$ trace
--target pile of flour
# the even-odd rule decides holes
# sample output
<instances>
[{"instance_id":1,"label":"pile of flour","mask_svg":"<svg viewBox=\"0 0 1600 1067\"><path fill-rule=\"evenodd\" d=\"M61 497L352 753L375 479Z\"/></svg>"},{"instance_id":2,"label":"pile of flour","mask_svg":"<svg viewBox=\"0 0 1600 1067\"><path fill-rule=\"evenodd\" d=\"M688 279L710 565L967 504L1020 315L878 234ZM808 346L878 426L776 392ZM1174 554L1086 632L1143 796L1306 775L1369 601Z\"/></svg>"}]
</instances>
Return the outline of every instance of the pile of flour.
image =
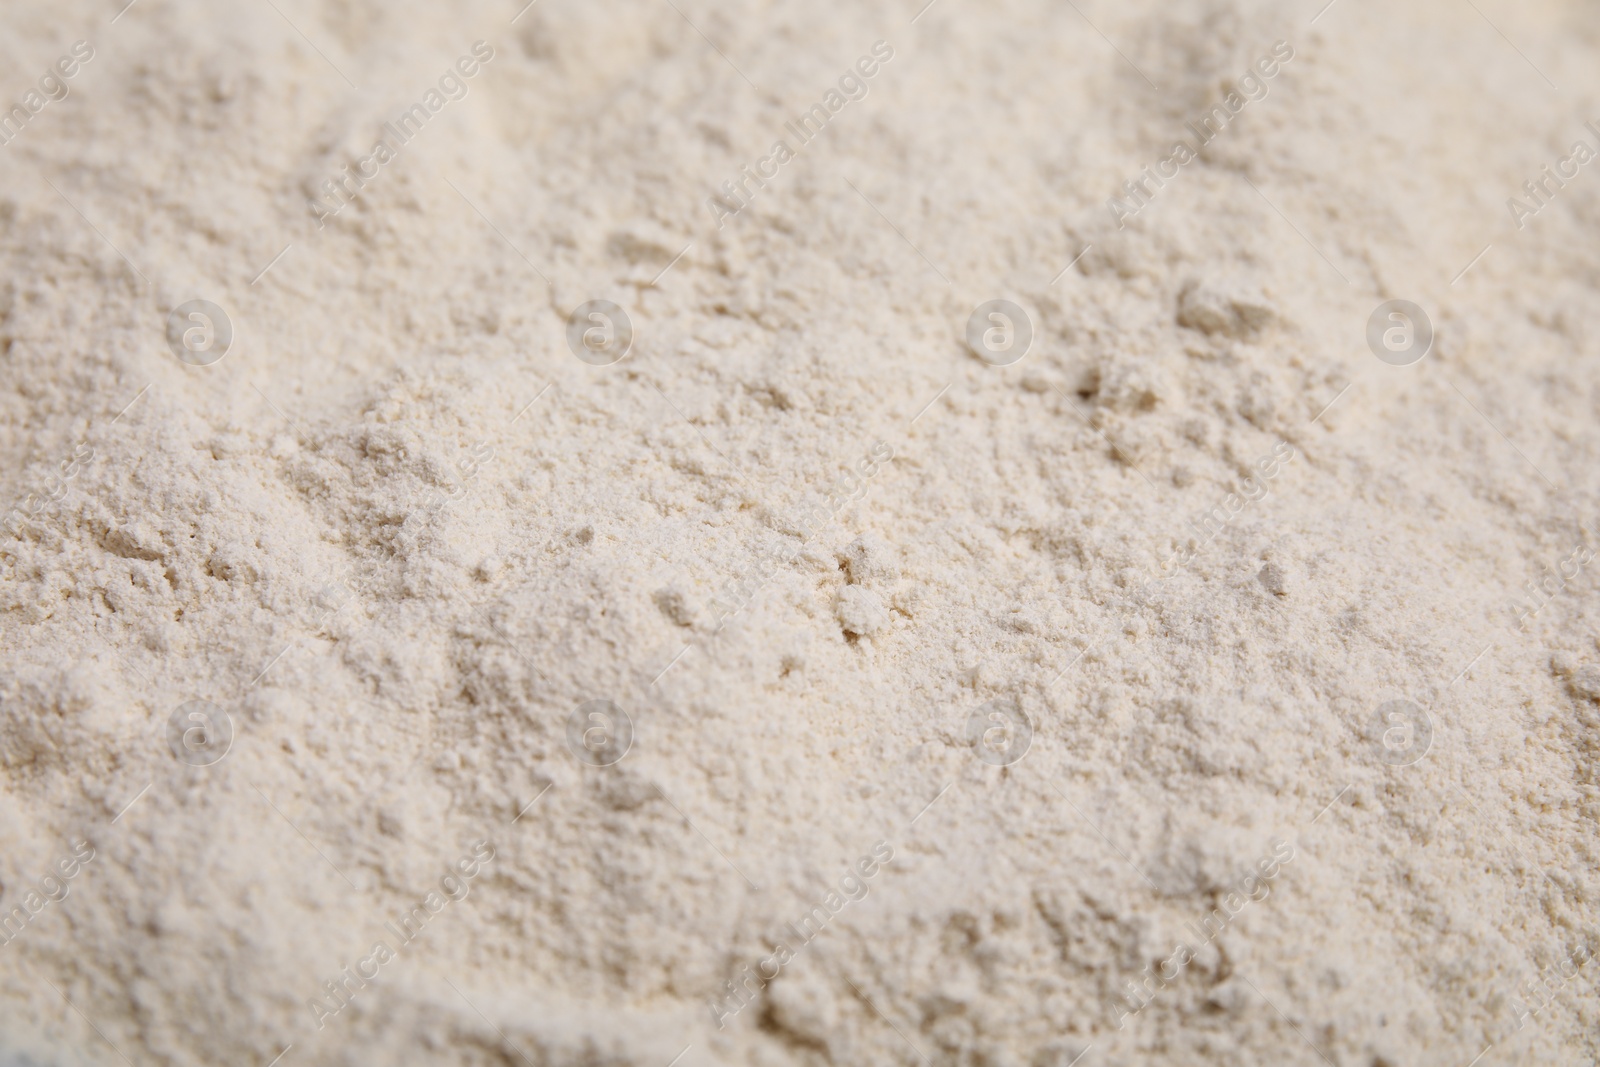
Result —
<instances>
[{"instance_id":1,"label":"pile of flour","mask_svg":"<svg viewBox=\"0 0 1600 1067\"><path fill-rule=\"evenodd\" d=\"M1600 1054L1600 585L1600 174L1574 146L1600 150L1600 16L1580 3L938 0L868 5L472 0L464 4L63 0L0 13L7 137L0 149L0 648L0 1065L404 1064L675 1067L1592 1064Z\"/></svg>"}]
</instances>

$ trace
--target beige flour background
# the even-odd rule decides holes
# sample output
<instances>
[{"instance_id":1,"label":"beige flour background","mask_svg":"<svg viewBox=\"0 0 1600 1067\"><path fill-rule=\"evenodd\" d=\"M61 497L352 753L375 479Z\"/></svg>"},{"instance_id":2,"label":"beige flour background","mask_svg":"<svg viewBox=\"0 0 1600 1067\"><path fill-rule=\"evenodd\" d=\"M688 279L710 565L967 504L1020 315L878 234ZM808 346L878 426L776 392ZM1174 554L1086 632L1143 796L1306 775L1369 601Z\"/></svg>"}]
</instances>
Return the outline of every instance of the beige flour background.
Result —
<instances>
[{"instance_id":1,"label":"beige flour background","mask_svg":"<svg viewBox=\"0 0 1600 1067\"><path fill-rule=\"evenodd\" d=\"M76 40L94 55L0 152L0 505L0 918L0 1065L443 1064L552 1067L1301 1065L1592 1065L1600 1055L1599 600L1600 544L1600 162L1586 165L1519 231L1505 203L1600 124L1600 14L1582 2L922 1L478 0L452 5L301 0L17 2L0 11L0 104L18 103ZM1105 204L1281 40L1294 56L1218 138L1119 230ZM881 40L894 51L867 88L722 228L705 203ZM305 203L481 39L494 58L321 230ZM493 858L340 1010L325 985L356 965L483 840ZM1420 304L1438 333L1426 359L1392 367L1367 348L1367 317L1389 298ZM974 307L1002 297L1028 309L1035 338L1019 363L989 366L962 339ZM567 349L567 313L592 298L623 306L635 337L622 362L591 367ZM636 728L621 762L585 767L567 745L567 716L591 698L616 701ZM167 313L196 297L223 307L236 335L219 363L186 366L167 345ZM224 709L234 737L220 762L191 767L167 745L168 718L195 699ZM1021 710L1034 734L1018 762L985 763L966 722L990 700ZM894 855L808 944L786 933L883 841ZM1432 739L1407 767L1387 759L1373 716L1398 699L1421 711ZM1197 527L1277 447L1291 455L1213 537ZM1282 844L1290 855L1243 905L1227 896ZM794 952L768 984L750 977L787 937ZM1202 946L1190 927L1221 909L1232 921Z\"/></svg>"}]
</instances>

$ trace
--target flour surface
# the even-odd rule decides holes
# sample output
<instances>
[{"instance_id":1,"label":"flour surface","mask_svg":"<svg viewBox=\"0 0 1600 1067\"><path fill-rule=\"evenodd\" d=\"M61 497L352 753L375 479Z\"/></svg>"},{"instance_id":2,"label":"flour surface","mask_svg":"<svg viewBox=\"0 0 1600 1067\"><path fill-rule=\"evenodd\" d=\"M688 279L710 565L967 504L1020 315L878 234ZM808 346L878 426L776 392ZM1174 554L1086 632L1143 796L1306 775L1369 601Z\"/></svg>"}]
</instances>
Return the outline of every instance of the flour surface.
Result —
<instances>
[{"instance_id":1,"label":"flour surface","mask_svg":"<svg viewBox=\"0 0 1600 1067\"><path fill-rule=\"evenodd\" d=\"M396 0L19 0L0 13L0 622L0 1067L358 1065L1099 1067L1589 1065L1600 1059L1600 290L1600 12L1582 2L943 0L864 4L687 0Z\"/></svg>"}]
</instances>

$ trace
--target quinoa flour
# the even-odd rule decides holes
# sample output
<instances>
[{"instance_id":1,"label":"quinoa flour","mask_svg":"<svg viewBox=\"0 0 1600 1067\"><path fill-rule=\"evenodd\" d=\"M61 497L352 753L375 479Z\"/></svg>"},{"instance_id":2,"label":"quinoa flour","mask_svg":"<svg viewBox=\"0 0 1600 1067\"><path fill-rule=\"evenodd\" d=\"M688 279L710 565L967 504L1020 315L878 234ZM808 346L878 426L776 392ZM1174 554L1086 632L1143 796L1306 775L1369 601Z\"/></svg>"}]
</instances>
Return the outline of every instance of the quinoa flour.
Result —
<instances>
[{"instance_id":1,"label":"quinoa flour","mask_svg":"<svg viewBox=\"0 0 1600 1067\"><path fill-rule=\"evenodd\" d=\"M421 1064L1084 1067L1154 1064L1581 1065L1600 1057L1597 770L1600 747L1600 270L1598 15L1582 3L1037 3L399 2L64 2L6 7L0 157L0 507L0 1066Z\"/></svg>"}]
</instances>

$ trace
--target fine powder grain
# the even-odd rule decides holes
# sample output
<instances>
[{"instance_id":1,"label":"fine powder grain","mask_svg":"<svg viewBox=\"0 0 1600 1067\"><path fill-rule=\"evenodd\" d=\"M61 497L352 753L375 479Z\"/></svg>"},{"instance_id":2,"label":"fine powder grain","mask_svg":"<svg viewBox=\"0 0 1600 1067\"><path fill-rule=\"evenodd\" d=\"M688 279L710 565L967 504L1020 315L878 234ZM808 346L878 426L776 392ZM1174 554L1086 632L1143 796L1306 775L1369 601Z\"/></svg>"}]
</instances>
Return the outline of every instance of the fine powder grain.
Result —
<instances>
[{"instance_id":1,"label":"fine powder grain","mask_svg":"<svg viewBox=\"0 0 1600 1067\"><path fill-rule=\"evenodd\" d=\"M0 1066L475 1065L678 1067L1591 1064L1600 1058L1600 585L1600 11L1577 3L937 0L867 5L639 0L26 2L0 12L0 353Z\"/></svg>"}]
</instances>

